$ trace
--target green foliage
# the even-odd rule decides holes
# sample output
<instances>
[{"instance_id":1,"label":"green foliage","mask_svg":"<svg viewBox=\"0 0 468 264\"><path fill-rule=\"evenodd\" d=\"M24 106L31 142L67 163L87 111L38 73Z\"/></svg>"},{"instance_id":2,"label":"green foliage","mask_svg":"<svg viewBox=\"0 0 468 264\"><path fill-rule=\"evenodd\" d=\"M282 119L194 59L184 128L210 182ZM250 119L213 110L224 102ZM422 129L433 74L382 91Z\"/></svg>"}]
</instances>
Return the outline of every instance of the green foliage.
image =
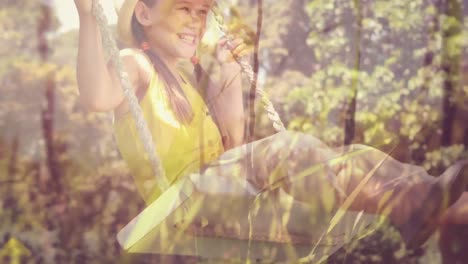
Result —
<instances>
[{"instance_id":1,"label":"green foliage","mask_svg":"<svg viewBox=\"0 0 468 264\"><path fill-rule=\"evenodd\" d=\"M466 15L425 0L408 1L328 0L294 0L280 1L266 0L264 4L264 21L260 44L260 65L259 84L265 88L288 129L310 134L333 146L342 145L346 133L344 127L350 100L356 94L356 108L353 113L356 133L353 142L377 146L388 141L402 142L395 151L395 157L401 161L423 164L425 168L439 171L467 154L468 140L468 74L466 69L468 21ZM59 27L56 18L52 17L49 36L50 54L48 61L42 61L38 53L37 27L41 14L40 1L5 1L0 8L0 57L0 202L0 249L8 237L20 242L32 253L24 258L31 262L58 263L113 263L122 253L115 241L117 231L141 211L143 204L136 191L125 163L120 159L112 135L112 126L109 114L86 112L79 104L76 84L75 67L78 34L76 30L61 34L53 33ZM391 238L373 237L368 244L351 245L334 256L338 263L352 255L358 261L379 261L384 247L397 259L413 258L412 252L404 252ZM46 104L45 89L50 81L55 85L54 122L52 143L61 172L60 188L55 189L46 154L42 112ZM238 1L238 6L231 10L231 30L242 36L251 44L256 26L255 1ZM260 103L257 103L255 138L261 138L273 134L274 130ZM442 147L441 138L447 133L441 123L451 119L450 145ZM444 101L452 102L456 115L445 112ZM370 248L376 251L367 259L359 259ZM459 10L468 10L466 4L458 1ZM413 158L420 152L424 160ZM244 86L246 95L250 87Z\"/></svg>"}]
</instances>

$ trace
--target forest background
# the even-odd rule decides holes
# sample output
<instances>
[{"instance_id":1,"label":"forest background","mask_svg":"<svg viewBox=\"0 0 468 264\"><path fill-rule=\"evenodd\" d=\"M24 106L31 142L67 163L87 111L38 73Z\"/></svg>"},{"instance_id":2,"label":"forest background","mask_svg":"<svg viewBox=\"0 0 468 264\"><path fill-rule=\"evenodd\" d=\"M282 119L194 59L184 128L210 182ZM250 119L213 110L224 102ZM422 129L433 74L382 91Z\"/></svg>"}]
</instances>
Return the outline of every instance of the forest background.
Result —
<instances>
[{"instance_id":1,"label":"forest background","mask_svg":"<svg viewBox=\"0 0 468 264\"><path fill-rule=\"evenodd\" d=\"M387 142L396 143L392 156L401 161L423 166L433 175L439 175L449 164L468 155L468 4L465 0L286 0L280 1L264 0L259 55L259 83L268 93L287 128L316 136L331 146L355 143L361 143L378 147ZM31 263L112 263L123 253L115 240L116 233L143 209L143 203L136 191L127 167L119 155L112 133L112 121L110 113L89 113L79 105L75 70L78 40L78 30L59 31L60 23L50 1L3 0L0 9L0 260L8 261L20 260ZM252 42L257 29L257 0L239 0L225 5L225 15L232 32ZM272 125L257 102L254 137L261 138L274 133ZM245 84L244 93L247 102L250 87ZM429 259L435 263L442 260L438 257ZM75 9L71 0L68 8Z\"/></svg>"}]
</instances>

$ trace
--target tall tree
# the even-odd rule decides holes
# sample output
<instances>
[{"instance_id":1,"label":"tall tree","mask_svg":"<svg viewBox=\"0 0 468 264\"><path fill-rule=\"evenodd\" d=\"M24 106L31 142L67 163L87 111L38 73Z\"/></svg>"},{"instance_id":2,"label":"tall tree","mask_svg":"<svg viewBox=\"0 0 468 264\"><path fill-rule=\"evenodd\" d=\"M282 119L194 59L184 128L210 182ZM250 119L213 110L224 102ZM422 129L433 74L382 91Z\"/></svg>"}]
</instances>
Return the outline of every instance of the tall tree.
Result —
<instances>
[{"instance_id":1,"label":"tall tree","mask_svg":"<svg viewBox=\"0 0 468 264\"><path fill-rule=\"evenodd\" d=\"M460 1L456 0L442 0L442 12L445 16L444 25L442 34L443 38L442 63L442 69L445 75L443 95L442 128L441 142L443 146L449 146L452 142L452 136L456 111L457 109L455 97L455 92L461 84L460 79L462 60L462 50L458 43L463 36L462 27L463 23L462 8Z\"/></svg>"}]
</instances>

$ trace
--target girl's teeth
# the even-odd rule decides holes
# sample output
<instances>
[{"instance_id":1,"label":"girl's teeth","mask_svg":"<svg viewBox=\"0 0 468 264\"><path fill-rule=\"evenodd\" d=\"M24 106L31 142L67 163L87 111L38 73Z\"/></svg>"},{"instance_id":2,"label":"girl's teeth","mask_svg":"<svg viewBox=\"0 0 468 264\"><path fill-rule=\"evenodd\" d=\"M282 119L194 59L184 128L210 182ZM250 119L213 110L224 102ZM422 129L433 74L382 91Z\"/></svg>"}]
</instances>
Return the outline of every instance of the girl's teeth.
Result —
<instances>
[{"instance_id":1,"label":"girl's teeth","mask_svg":"<svg viewBox=\"0 0 468 264\"><path fill-rule=\"evenodd\" d=\"M186 35L182 35L178 36L181 37L179 38L187 42L192 43L194 42L194 37Z\"/></svg>"}]
</instances>

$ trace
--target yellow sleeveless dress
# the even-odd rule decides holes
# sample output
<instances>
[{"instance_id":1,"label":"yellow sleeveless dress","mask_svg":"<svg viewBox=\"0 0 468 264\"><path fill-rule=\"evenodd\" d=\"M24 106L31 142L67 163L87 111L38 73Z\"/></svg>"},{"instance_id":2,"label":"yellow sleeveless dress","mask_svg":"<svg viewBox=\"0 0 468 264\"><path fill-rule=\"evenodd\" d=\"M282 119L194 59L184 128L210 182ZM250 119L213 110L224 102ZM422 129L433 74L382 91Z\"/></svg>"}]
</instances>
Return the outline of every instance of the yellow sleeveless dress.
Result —
<instances>
[{"instance_id":1,"label":"yellow sleeveless dress","mask_svg":"<svg viewBox=\"0 0 468 264\"><path fill-rule=\"evenodd\" d=\"M185 78L181 86L192 106L194 117L190 124L186 125L179 122L173 113L168 102L163 84L157 73L153 70L153 75L146 93L140 102L143 114L156 145L156 150L168 180L172 183L180 177L189 173L197 172L206 164L214 160L224 152L222 141L218 128L209 114L208 108L200 95ZM130 171L133 176L138 190L147 204L152 203L162 192L157 186L150 161L138 134L135 121L131 113L127 113L115 120L113 126L119 151L129 167Z\"/></svg>"}]
</instances>

